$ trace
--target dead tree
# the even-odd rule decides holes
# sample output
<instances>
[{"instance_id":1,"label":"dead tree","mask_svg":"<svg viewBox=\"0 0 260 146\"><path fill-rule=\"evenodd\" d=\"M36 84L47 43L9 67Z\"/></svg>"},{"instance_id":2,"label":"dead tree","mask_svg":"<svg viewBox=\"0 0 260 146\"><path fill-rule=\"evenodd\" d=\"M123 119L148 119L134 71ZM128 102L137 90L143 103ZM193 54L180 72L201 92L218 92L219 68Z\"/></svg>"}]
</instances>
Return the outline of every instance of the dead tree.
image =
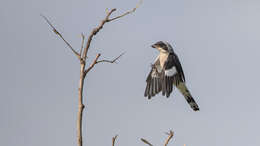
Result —
<instances>
[{"instance_id":1,"label":"dead tree","mask_svg":"<svg viewBox=\"0 0 260 146\"><path fill-rule=\"evenodd\" d=\"M85 46L84 48L85 41L85 37L82 33L82 42L81 46L80 51L76 51L70 44L68 41L66 41L62 34L58 31L44 15L41 15L46 21L52 29L54 33L60 37L74 54L78 59L80 64L80 78L78 88L78 104L77 123L77 140L78 146L82 146L82 118L84 107L85 107L83 103L83 91L84 81L86 76L93 68L96 64L101 63L115 63L123 54L124 53L121 54L117 57L112 60L101 60L99 59L101 55L100 53L97 54L95 58L92 62L90 66L86 67L86 63L89 49L93 38L103 27L106 23L110 22L125 16L132 13L136 11L136 10L139 6L141 4L142 0L141 0L137 6L131 10L120 15L112 18L110 18L111 14L117 10L115 8L109 11L107 11L106 17L102 20L98 27L94 28L88 38Z\"/></svg>"}]
</instances>

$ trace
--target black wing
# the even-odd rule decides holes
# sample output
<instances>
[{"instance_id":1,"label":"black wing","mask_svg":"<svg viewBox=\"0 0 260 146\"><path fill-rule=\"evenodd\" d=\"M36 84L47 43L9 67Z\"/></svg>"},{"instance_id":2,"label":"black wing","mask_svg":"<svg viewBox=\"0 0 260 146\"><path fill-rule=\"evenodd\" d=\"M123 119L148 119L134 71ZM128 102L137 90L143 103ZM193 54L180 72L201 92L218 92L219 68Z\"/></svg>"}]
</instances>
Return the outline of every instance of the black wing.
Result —
<instances>
[{"instance_id":1,"label":"black wing","mask_svg":"<svg viewBox=\"0 0 260 146\"><path fill-rule=\"evenodd\" d=\"M177 69L177 71L179 75L181 78L182 82L185 82L185 77L181 64L177 55L173 53L173 57L174 63Z\"/></svg>"},{"instance_id":2,"label":"black wing","mask_svg":"<svg viewBox=\"0 0 260 146\"><path fill-rule=\"evenodd\" d=\"M150 98L152 97L159 93L162 89L162 73L159 73L155 66L153 66L146 80L147 83L144 95L146 98L148 95L148 99L152 99Z\"/></svg>"},{"instance_id":3,"label":"black wing","mask_svg":"<svg viewBox=\"0 0 260 146\"><path fill-rule=\"evenodd\" d=\"M173 84L177 86L180 82L185 82L185 78L182 67L178 58L176 54L172 53L170 53L167 59L167 60L164 65L164 74L162 80L162 95L165 95L166 93L166 97L169 97L173 89Z\"/></svg>"}]
</instances>

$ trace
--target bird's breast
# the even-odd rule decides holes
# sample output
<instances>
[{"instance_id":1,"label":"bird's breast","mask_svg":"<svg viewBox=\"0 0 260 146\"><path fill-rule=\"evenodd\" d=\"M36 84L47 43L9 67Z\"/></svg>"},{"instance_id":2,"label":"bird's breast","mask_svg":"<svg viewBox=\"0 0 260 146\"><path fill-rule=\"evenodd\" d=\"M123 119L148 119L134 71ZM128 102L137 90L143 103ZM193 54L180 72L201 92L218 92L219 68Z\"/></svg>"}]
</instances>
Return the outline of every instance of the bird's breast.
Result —
<instances>
[{"instance_id":1,"label":"bird's breast","mask_svg":"<svg viewBox=\"0 0 260 146\"><path fill-rule=\"evenodd\" d=\"M159 59L161 68L163 68L164 65L167 59L169 54L167 53L160 53L159 55Z\"/></svg>"}]
</instances>

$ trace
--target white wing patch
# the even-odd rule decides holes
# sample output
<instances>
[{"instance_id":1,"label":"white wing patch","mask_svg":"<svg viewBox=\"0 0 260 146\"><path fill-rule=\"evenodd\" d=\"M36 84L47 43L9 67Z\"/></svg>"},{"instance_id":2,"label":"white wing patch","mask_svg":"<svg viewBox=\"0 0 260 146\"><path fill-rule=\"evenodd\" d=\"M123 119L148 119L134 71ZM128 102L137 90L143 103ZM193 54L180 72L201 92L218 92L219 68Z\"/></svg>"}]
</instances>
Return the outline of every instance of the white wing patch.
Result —
<instances>
[{"instance_id":1,"label":"white wing patch","mask_svg":"<svg viewBox=\"0 0 260 146\"><path fill-rule=\"evenodd\" d=\"M177 73L176 67L174 65L172 68L165 70L165 75L168 76L172 76Z\"/></svg>"}]
</instances>

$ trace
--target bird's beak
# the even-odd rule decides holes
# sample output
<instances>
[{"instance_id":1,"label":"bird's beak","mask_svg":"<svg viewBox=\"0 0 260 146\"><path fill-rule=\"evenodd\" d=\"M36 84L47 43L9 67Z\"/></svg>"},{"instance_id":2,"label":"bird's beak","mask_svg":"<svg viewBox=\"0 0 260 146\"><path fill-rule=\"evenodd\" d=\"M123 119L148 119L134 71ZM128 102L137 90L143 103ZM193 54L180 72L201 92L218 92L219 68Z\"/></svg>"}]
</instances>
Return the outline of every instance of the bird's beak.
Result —
<instances>
[{"instance_id":1,"label":"bird's beak","mask_svg":"<svg viewBox=\"0 0 260 146\"><path fill-rule=\"evenodd\" d=\"M155 44L150 47L155 48L156 48L156 45Z\"/></svg>"}]
</instances>

